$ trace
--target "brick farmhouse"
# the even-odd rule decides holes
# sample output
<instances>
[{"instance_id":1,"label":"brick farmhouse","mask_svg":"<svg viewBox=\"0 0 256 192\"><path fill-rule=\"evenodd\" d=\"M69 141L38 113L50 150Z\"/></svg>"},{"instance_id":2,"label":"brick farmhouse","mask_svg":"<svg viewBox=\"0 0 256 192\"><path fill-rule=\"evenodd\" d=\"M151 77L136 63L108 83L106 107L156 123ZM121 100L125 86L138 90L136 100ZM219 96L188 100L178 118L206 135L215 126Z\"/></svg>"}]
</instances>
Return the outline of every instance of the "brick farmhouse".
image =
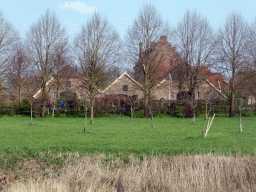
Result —
<instances>
[{"instance_id":1,"label":"brick farmhouse","mask_svg":"<svg viewBox=\"0 0 256 192\"><path fill-rule=\"evenodd\" d=\"M151 46L161 51L163 57L159 74L160 79L158 84L154 87L152 92L151 97L156 100L176 100L181 98L181 94L187 91L185 86L182 91L179 88L179 83L178 74L179 64L182 59L171 44L172 43L167 42L167 36L161 36L159 42L151 42ZM58 92L57 89L57 83L56 79L52 77L47 83L49 99L51 100L60 96L61 97L67 95L80 99L87 98L87 92L83 87L79 79L75 74L75 70L71 66L67 66L63 69L69 72L69 74L61 78L59 82ZM224 79L221 75L216 73L212 73L207 67L203 67L199 79L199 81L196 92L196 99L200 100L209 99L225 99L226 95L222 92L228 90L228 86ZM126 73L123 74L111 84L103 90L98 90L96 97L107 97L110 95L114 95L122 97L134 96L139 99L144 98L143 88L136 78L132 78L130 75ZM136 74L140 73L139 72L139 62L137 62L134 69ZM41 89L34 96L34 98L39 98L41 94ZM142 49L143 44L140 44L140 52ZM140 57L139 60L143 58Z\"/></svg>"}]
</instances>

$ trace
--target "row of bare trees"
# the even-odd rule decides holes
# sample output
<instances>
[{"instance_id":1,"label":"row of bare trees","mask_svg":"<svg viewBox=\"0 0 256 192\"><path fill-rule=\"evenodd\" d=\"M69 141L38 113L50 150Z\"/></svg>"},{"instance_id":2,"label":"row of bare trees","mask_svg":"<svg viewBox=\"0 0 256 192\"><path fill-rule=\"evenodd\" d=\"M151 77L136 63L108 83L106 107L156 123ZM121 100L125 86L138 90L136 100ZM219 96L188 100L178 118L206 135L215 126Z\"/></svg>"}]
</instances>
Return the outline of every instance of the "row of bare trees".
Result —
<instances>
[{"instance_id":1,"label":"row of bare trees","mask_svg":"<svg viewBox=\"0 0 256 192\"><path fill-rule=\"evenodd\" d=\"M55 85L58 98L60 95L59 90L61 86L62 70L66 64L72 65L77 64L78 66L77 75L82 83L82 88L85 90L90 101L91 115L91 122L93 122L93 109L95 101L95 95L97 95L99 89L104 88L107 82L114 79L120 71L116 64L121 64L121 56L122 54L119 34L114 30L106 18L99 14L94 14L82 28L81 32L73 40L74 47L73 51L65 29L60 23L56 15L47 9L44 15L33 25L27 33L27 36L23 44L19 38L18 40L18 35L14 33L10 24L6 23L2 14L0 16L3 20L1 25L3 33L7 31L8 34L2 34L3 41L1 43L2 48L1 52L2 56L1 71L1 77L5 77L10 88L14 91L18 91L19 102L21 102L21 95L26 95L30 100L34 100L31 94L23 93L26 89L33 88L41 90L41 116L43 117L45 112L46 102L48 97L49 89L48 82L53 76L56 82Z\"/></svg>"},{"instance_id":2,"label":"row of bare trees","mask_svg":"<svg viewBox=\"0 0 256 192\"><path fill-rule=\"evenodd\" d=\"M233 117L236 112L236 94L245 82L250 82L255 84L250 85L254 90L256 83L250 80L255 79L255 73L251 73L255 68L255 55L256 21L250 26L238 12L232 12L226 20L225 25L216 32L212 28L207 20L195 11L194 12L188 11L185 13L183 18L173 30L170 30L168 23L164 23L160 15L152 4L145 4L139 13L137 18L129 29L126 38L127 47L129 55L134 63L139 60L139 49L138 44L143 42L143 60L140 61L141 65L139 70L140 76L139 82L144 86L145 102L146 109L148 104L148 97L154 88L159 82L158 78L159 74L158 72L163 61L160 51L152 51L150 43L157 40L161 34L168 36L183 60L179 63L180 67L180 79L182 79L181 85L183 89L187 89L191 93L189 102L194 112L195 118L195 109L197 104L196 93L197 86L200 82L200 77L205 67L222 74L229 86L230 96L230 116Z\"/></svg>"},{"instance_id":3,"label":"row of bare trees","mask_svg":"<svg viewBox=\"0 0 256 192\"><path fill-rule=\"evenodd\" d=\"M20 103L22 91L34 88L41 89L42 97L42 116L44 115L46 102L48 95L47 83L51 77L55 77L58 97L61 77L61 69L67 64L78 66L77 74L81 81L90 101L91 121L93 123L93 109L96 95L98 90L104 88L109 81L113 80L114 74L119 74L121 64L128 63L140 73L138 80L143 87L145 108L145 116L152 116L151 109L149 105L149 98L154 88L162 77L160 71L165 58L162 52L153 49L152 42L157 42L160 36L168 36L182 58L181 70L182 87L187 88L191 94L190 104L194 111L197 103L195 92L199 82L201 73L204 67L220 72L228 83L230 88L230 116L235 116L235 105L236 93L243 83L255 75L237 77L243 72L255 70L256 52L255 54L256 24L249 26L239 13L231 13L224 26L218 32L214 32L208 21L196 12L187 11L182 19L173 30L168 22L163 20L160 13L155 6L150 3L144 5L140 10L137 17L129 28L125 37L125 42L122 42L119 35L107 20L99 13L95 13L86 23L75 37L73 42L70 42L65 29L60 23L56 15L48 9L30 29L24 42L20 40L10 24L5 19L0 13L0 81L6 80L12 89L18 92Z\"/></svg>"}]
</instances>

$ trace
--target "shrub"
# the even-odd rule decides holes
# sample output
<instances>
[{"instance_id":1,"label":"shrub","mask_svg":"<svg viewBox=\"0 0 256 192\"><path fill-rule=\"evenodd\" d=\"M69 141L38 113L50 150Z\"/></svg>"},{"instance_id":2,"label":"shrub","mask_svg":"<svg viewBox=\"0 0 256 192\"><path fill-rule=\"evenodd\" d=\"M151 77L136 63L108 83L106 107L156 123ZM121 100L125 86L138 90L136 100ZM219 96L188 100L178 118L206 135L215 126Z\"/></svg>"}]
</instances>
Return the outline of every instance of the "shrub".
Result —
<instances>
[{"instance_id":1,"label":"shrub","mask_svg":"<svg viewBox=\"0 0 256 192\"><path fill-rule=\"evenodd\" d=\"M144 110L138 110L140 111L135 111L134 113L134 117L137 118L144 118Z\"/></svg>"}]
</instances>

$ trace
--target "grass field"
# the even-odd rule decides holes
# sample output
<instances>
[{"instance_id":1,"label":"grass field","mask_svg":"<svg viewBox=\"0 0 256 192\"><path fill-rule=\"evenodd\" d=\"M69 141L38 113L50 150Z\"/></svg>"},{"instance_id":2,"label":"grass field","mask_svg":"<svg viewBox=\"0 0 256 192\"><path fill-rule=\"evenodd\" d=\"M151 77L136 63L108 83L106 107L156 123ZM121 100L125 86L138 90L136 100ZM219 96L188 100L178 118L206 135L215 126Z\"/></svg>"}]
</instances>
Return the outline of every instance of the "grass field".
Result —
<instances>
[{"instance_id":1,"label":"grass field","mask_svg":"<svg viewBox=\"0 0 256 192\"><path fill-rule=\"evenodd\" d=\"M220 117L215 118L206 138L201 137L201 132L205 122L203 118L196 118L196 124L191 123L193 119L164 117L154 118L154 129L152 129L150 119L140 118L131 119L127 117L103 118L96 118L93 124L88 124L86 132L83 132L84 124L84 118L55 118L52 122L51 118L34 118L32 126L28 117L15 116L9 117L5 116L0 118L0 190L9 191L29 192L40 191L44 192L57 191L164 191L256 191L256 160L255 156L256 146L256 121L254 117L242 118L243 132L239 133L239 119Z\"/></svg>"},{"instance_id":2,"label":"grass field","mask_svg":"<svg viewBox=\"0 0 256 192\"><path fill-rule=\"evenodd\" d=\"M239 153L253 156L256 146L256 120L252 117L247 117L242 119L243 129L242 133L239 132L239 118L215 118L206 138L200 136L205 120L202 118L196 118L196 124L193 124L191 119L166 117L162 118L154 118L154 129L152 129L150 119L140 118L132 120L127 117L105 118L96 118L94 124L88 124L86 132L83 132L84 122L84 118L55 118L52 122L51 118L34 118L33 125L30 125L30 119L26 117L20 117L18 116L10 117L5 116L0 118L0 152L1 156L7 156L12 154L37 153L48 151L56 153L61 152L101 153L121 154L125 156L132 153L137 156L149 155L154 154L161 155L194 154L208 153L208 152L225 154L230 153L235 154Z\"/></svg>"}]
</instances>

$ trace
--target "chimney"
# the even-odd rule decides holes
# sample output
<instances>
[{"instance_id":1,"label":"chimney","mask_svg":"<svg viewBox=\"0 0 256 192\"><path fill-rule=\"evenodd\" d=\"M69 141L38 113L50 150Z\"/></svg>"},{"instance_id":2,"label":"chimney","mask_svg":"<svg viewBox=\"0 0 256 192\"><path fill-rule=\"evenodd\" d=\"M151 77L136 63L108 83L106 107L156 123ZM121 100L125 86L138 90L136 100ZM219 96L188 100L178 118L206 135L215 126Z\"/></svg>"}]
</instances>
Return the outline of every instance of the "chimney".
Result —
<instances>
[{"instance_id":1,"label":"chimney","mask_svg":"<svg viewBox=\"0 0 256 192\"><path fill-rule=\"evenodd\" d=\"M139 47L140 51L139 49L140 53L140 58L143 50L143 43L139 43Z\"/></svg>"},{"instance_id":2,"label":"chimney","mask_svg":"<svg viewBox=\"0 0 256 192\"><path fill-rule=\"evenodd\" d=\"M165 43L167 42L167 36L160 36L160 42Z\"/></svg>"}]
</instances>

